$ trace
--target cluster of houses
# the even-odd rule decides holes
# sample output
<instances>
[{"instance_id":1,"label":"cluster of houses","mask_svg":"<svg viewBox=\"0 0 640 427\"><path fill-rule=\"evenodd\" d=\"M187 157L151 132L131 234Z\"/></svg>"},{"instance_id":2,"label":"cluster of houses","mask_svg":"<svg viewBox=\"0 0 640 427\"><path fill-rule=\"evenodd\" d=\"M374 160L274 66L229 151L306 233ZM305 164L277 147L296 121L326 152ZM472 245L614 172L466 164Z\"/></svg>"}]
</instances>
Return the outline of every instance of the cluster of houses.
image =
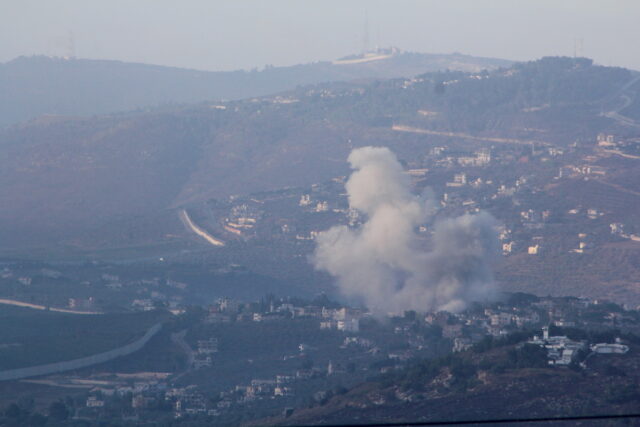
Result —
<instances>
[{"instance_id":1,"label":"cluster of houses","mask_svg":"<svg viewBox=\"0 0 640 427\"><path fill-rule=\"evenodd\" d=\"M351 351L356 350L360 355L371 354L374 360L386 359L388 363L380 365L377 369L382 373L399 368L419 355L419 351L430 346L423 333L416 332L416 324L436 326L441 330L443 338L451 339L453 351L464 351L488 335L500 337L521 329L529 329L546 325L565 327L585 326L591 310L599 310L610 305L584 298L539 298L523 295L518 299L460 313L438 312L405 314L396 318L393 334L402 336L407 345L399 349L389 350L375 342L359 328L360 319L369 314L362 310L348 307L332 308L298 304L276 299L245 305L224 297L210 307L209 316L229 316L228 321L262 322L274 316L285 321L295 321L300 318L316 318L320 328L345 332L340 349ZM222 416L236 410L240 406L255 402L296 397L307 380L348 374L350 368L334 361L327 364L300 368L268 378L253 378L247 383L238 384L211 397L198 385L194 384L184 387L170 387L165 379L160 378L108 387L101 385L92 390L85 403L88 409L99 410L112 395L131 397L132 409L153 409L161 403L172 407L175 417L191 415ZM625 354L630 348L621 342L591 344L562 335L556 336L549 333L549 326L543 326L542 335L533 337L528 343L546 348L549 365L564 366L585 360L585 354ZM193 368L211 367L213 357L220 351L216 337L196 340L193 352ZM624 324L626 313L614 310L605 314L605 320L617 325ZM301 342L296 355L287 357L299 358L319 350Z\"/></svg>"},{"instance_id":2,"label":"cluster of houses","mask_svg":"<svg viewBox=\"0 0 640 427\"><path fill-rule=\"evenodd\" d=\"M85 401L85 408L89 411L99 411L106 407L111 399L130 399L130 407L135 410L153 409L161 404L170 405L173 409L176 419L185 415L195 415L202 414L212 416L217 416L233 405L247 403L258 399L292 396L293 392L292 383L297 380L310 378L310 375L319 375L319 372L303 372L302 370L294 375L278 375L272 380L253 379L248 385L239 385L226 392L221 392L217 399L210 399L198 386L194 384L183 387L169 387L166 381L159 380L139 381L131 384L120 381L100 381L101 385L91 389ZM335 370L329 366L329 374L335 374Z\"/></svg>"},{"instance_id":3,"label":"cluster of houses","mask_svg":"<svg viewBox=\"0 0 640 427\"><path fill-rule=\"evenodd\" d=\"M627 239L638 242L640 242L640 235L635 234L627 232L624 223L611 223L610 226L611 234L622 238Z\"/></svg>"},{"instance_id":4,"label":"cluster of houses","mask_svg":"<svg viewBox=\"0 0 640 427\"><path fill-rule=\"evenodd\" d=\"M637 138L617 138L613 135L601 133L596 137L598 148L604 153L621 155L628 158L639 158L638 153L640 146L640 140Z\"/></svg>"},{"instance_id":5,"label":"cluster of houses","mask_svg":"<svg viewBox=\"0 0 640 427\"><path fill-rule=\"evenodd\" d=\"M488 335L497 337L504 336L519 329L537 327L543 324L552 324L559 327L572 327L580 325L583 313L591 307L597 307L600 302L584 298L560 298L546 297L524 304L514 305L503 303L478 311L467 311L460 313L438 312L425 314L423 320L425 324L441 327L443 337L452 340L454 351L464 350ZM367 311L350 307L330 308L310 305L300 306L286 302L272 302L261 309L257 304L243 305L225 298L210 307L206 322L220 322L243 321L263 322L277 319L293 321L298 318L317 318L320 329L341 331L347 334L345 345L362 345L366 340L359 335L361 319L371 315ZM396 333L407 335L407 339L413 343L410 347L420 349L423 344L411 331L411 326L408 322L404 327L400 326L396 327ZM602 321L607 325L618 326L625 321L625 313L609 312ZM211 354L216 346L212 344L204 351L199 344L198 354Z\"/></svg>"},{"instance_id":6,"label":"cluster of houses","mask_svg":"<svg viewBox=\"0 0 640 427\"><path fill-rule=\"evenodd\" d=\"M469 348L474 344L482 340L485 336L489 335L497 337L504 336L520 328L539 324L541 319L537 311L531 308L509 307L505 306L497 309L486 309L482 312L466 312L455 314L447 312L428 313L425 317L425 323L438 326L442 329L442 336L451 340L454 352L463 351Z\"/></svg>"},{"instance_id":7,"label":"cluster of houses","mask_svg":"<svg viewBox=\"0 0 640 427\"><path fill-rule=\"evenodd\" d=\"M344 307L339 309L328 309L323 307L321 311L322 319L320 323L320 329L334 329L346 332L358 333L360 329L360 318L366 313L362 310Z\"/></svg>"},{"instance_id":8,"label":"cluster of houses","mask_svg":"<svg viewBox=\"0 0 640 427\"><path fill-rule=\"evenodd\" d=\"M538 157L544 160L566 154L562 148L532 143L530 150L522 147L494 146L472 151L462 151L451 146L435 146L422 157L409 162L407 172L415 182L421 181L432 168L442 168L450 170L449 182L442 182L446 189L440 204L446 208L456 209L461 208L470 213L478 211L491 200L517 197L517 193L530 190L537 191L540 184L531 176L524 175L507 182L485 166L493 164L512 165L519 162L527 162L529 158ZM315 222L305 222L310 217L305 213L320 212L344 213L346 222L354 226L359 222L352 211L338 208L345 203L337 201L344 195L324 184L314 184L309 193L283 194L283 200L294 196L300 211L296 212L291 209L290 201L278 209L283 211L276 214L282 234L300 243L315 240L322 228ZM544 230L552 214L550 209L535 206L527 209L515 208L514 214L519 214L519 221L509 225L518 231L540 230L531 242L518 240L519 236L502 241L503 254L506 256L522 252L533 256L540 255L552 249L548 244L542 242ZM606 169L594 163L600 157L587 155L582 158L586 163L562 166L556 179L566 178L599 179L606 175ZM249 229L256 229L256 212L247 213L247 202L231 208L230 213L225 213L225 227L230 226L234 233L244 233ZM595 207L581 208L576 208L576 215L583 212L588 219L598 219L607 213ZM587 241L581 239L570 252L578 254L588 253L594 246L594 239ZM613 135L598 135L597 140L600 147L611 148L620 144ZM619 226L613 234L640 241L640 237L619 231ZM432 112L422 111L420 115L430 115ZM520 205L514 199L514 206ZM301 210L306 215L299 216ZM277 228L268 226L271 231ZM573 216L571 209L568 214Z\"/></svg>"},{"instance_id":9,"label":"cluster of houses","mask_svg":"<svg viewBox=\"0 0 640 427\"><path fill-rule=\"evenodd\" d=\"M168 389L169 391L167 379L170 373L146 373L144 378L136 377L136 374L132 374L130 379L126 374L121 374L115 379L100 379L68 378L60 379L61 383L71 384L77 387L81 387L93 384L96 384L89 392L85 402L85 406L86 410L93 411L100 410L105 407L110 399L130 399L131 408L136 409L146 409L156 404L158 400L163 398Z\"/></svg>"},{"instance_id":10,"label":"cluster of houses","mask_svg":"<svg viewBox=\"0 0 640 427\"><path fill-rule=\"evenodd\" d=\"M576 360L580 351L587 352L587 357L589 351L595 354L624 354L629 351L629 347L621 343L618 338L615 343L599 343L588 346L588 343L584 340L579 341L570 339L566 336L550 336L549 331L549 327L546 326L542 328L543 333L542 337L536 335L532 339L528 341L528 344L537 345L543 347L547 350L548 363L551 365L561 365L565 366L569 365ZM582 367L587 367L583 362Z\"/></svg>"},{"instance_id":11,"label":"cluster of houses","mask_svg":"<svg viewBox=\"0 0 640 427\"><path fill-rule=\"evenodd\" d=\"M222 298L208 307L208 313L205 319L205 323L227 323L239 321L266 322L280 320L303 318L312 318L320 320L320 329L335 329L347 332L358 332L361 318L367 313L365 310L346 307L334 309L312 305L299 306L286 302L254 303L244 304L228 298Z\"/></svg>"},{"instance_id":12,"label":"cluster of houses","mask_svg":"<svg viewBox=\"0 0 640 427\"><path fill-rule=\"evenodd\" d=\"M165 399L173 402L176 419L184 415L204 414L217 417L235 405L243 405L257 400L272 399L295 396L294 383L315 378L342 374L346 373L345 367L330 361L326 369L319 367L297 370L292 375L280 374L271 379L253 379L247 384L237 385L229 390L220 392L217 399L206 399L204 394L194 385L185 388L171 389L165 395ZM304 351L304 344L300 344L300 351Z\"/></svg>"}]
</instances>

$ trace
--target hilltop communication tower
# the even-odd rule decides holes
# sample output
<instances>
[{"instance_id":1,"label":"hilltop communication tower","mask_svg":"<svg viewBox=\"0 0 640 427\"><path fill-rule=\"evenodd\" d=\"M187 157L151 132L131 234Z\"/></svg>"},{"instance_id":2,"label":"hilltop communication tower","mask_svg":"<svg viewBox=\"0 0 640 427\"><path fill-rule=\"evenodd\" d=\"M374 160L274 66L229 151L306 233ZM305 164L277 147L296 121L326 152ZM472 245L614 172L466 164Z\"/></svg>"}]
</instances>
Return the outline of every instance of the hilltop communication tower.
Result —
<instances>
[{"instance_id":1,"label":"hilltop communication tower","mask_svg":"<svg viewBox=\"0 0 640 427\"><path fill-rule=\"evenodd\" d=\"M365 11L364 24L363 45L363 49L362 53L365 54L369 51L369 30L368 15L368 11L366 8Z\"/></svg>"},{"instance_id":2,"label":"hilltop communication tower","mask_svg":"<svg viewBox=\"0 0 640 427\"><path fill-rule=\"evenodd\" d=\"M76 56L76 52L75 39L73 31L69 30L67 39L67 43L66 50L67 50L66 55L67 58L75 58Z\"/></svg>"},{"instance_id":3,"label":"hilltop communication tower","mask_svg":"<svg viewBox=\"0 0 640 427\"><path fill-rule=\"evenodd\" d=\"M583 49L584 39L582 38L575 38L574 41L574 50L573 57L575 58L584 56Z\"/></svg>"}]
</instances>

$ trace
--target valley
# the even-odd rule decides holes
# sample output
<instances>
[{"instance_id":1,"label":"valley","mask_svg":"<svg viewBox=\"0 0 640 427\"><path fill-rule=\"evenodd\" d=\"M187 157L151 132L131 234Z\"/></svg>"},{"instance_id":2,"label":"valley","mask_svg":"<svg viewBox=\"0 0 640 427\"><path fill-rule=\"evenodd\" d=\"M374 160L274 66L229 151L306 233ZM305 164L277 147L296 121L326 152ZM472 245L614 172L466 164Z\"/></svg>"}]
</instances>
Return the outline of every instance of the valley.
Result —
<instances>
[{"instance_id":1,"label":"valley","mask_svg":"<svg viewBox=\"0 0 640 427\"><path fill-rule=\"evenodd\" d=\"M0 371L78 360L122 348L136 350L96 364L0 383L0 405L18 421L61 403L74 420L195 423L214 425L295 425L321 422L480 419L511 416L516 411L538 416L632 411L638 396L633 386L637 380L640 291L640 139L635 125L640 81L636 71L596 65L586 58L556 57L478 69L437 71L336 82L321 80L275 93L82 116L44 116L0 130L0 314L9 326L0 338ZM318 246L327 230L340 230L355 241L362 229L370 229L375 212L355 207L352 178L359 170L349 156L369 146L387 147L407 207L417 203L429 214L399 225L404 216L388 216L376 262L357 264L378 269L388 246L401 251L405 235L413 236L409 246L436 270L443 264L446 303L455 284L474 283L476 263L482 263L490 290L476 301L465 295L451 313L436 304L413 310L396 310L390 299L368 308L361 292L345 293L344 276L330 274L317 263ZM492 244L480 255L459 242L461 233L441 234L442 224L459 224L473 238L478 215L487 215ZM415 269L393 270L389 278L404 290ZM437 248L456 244L467 255L432 257ZM393 183L374 174L376 192ZM381 65L396 56L361 63ZM447 271L466 259L460 273Z\"/></svg>"}]
</instances>

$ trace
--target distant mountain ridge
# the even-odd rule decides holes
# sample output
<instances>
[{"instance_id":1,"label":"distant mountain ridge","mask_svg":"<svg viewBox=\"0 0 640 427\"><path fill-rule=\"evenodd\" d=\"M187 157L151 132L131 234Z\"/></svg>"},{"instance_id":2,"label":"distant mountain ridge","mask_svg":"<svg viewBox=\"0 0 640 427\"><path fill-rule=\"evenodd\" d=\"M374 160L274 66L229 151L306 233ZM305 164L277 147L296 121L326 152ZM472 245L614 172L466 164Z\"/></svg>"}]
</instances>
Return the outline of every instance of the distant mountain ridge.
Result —
<instances>
[{"instance_id":1,"label":"distant mountain ridge","mask_svg":"<svg viewBox=\"0 0 640 427\"><path fill-rule=\"evenodd\" d=\"M239 99L261 96L295 88L296 86L335 81L350 81L359 79L409 77L429 71L444 70L475 71L509 66L512 62L507 60L475 57L459 54L430 54L403 52L394 49L374 61L346 63L340 61L320 62L284 67L266 67L262 70L213 72L108 60L68 59L42 56L20 57L0 65L0 128L48 114L53 115L87 116L153 107L163 105Z\"/></svg>"},{"instance_id":2,"label":"distant mountain ridge","mask_svg":"<svg viewBox=\"0 0 640 427\"><path fill-rule=\"evenodd\" d=\"M544 138L564 146L579 137L590 138L613 123L601 115L603 96L617 93L634 75L625 69L595 66L587 59L547 58L487 73L434 72L411 79L382 80L371 83L335 83L304 87L280 95L246 100L163 108L149 112L134 112L83 118L47 117L0 132L0 242L10 244L57 241L112 227L134 219L158 230L164 212L178 222L174 209L210 199L286 187L309 185L348 173L347 156L352 147L372 144L392 146L400 158L409 159L425 150L424 135L396 131L400 129L425 128L436 135L473 133L477 136L531 139L541 135L537 128L545 128Z\"/></svg>"},{"instance_id":3,"label":"distant mountain ridge","mask_svg":"<svg viewBox=\"0 0 640 427\"><path fill-rule=\"evenodd\" d=\"M635 242L610 242L609 224L618 222L636 227L640 176L635 155L605 157L595 136L610 134L630 141L638 139L640 124L640 73L620 68L596 66L587 58L544 58L490 71L472 72L450 71L426 73L410 78L308 85L273 95L234 101L199 103L89 117L47 116L0 131L0 253L53 253L57 251L124 250L164 245L180 252L191 240L177 214L187 208L197 224L209 218L205 206L264 191L307 188L349 174L347 157L353 148L371 145L390 147L409 168L428 166L423 161L437 147L450 146L453 158L485 147L502 152L501 145L510 147L499 162L475 173L497 190L500 182L505 190L523 177L534 182L516 197L482 198L470 200L518 216L506 218L520 225L520 208L553 209L544 236L546 249L534 258L524 252L509 256L496 277L516 290L585 295L637 302L640 272ZM594 226L598 222L598 234L607 238L578 258L573 249L578 237ZM427 184L444 192L458 167L432 167ZM559 171L587 171L595 160L595 169L606 168L606 177L553 179ZM575 224L569 213L578 208L585 212L583 221ZM594 221L585 216L587 211L608 212ZM240 253L229 240L223 256ZM476 189L468 184L464 190L473 198ZM526 244L532 236L521 234L518 241ZM543 233L525 228L519 233ZM272 232L279 236L280 224Z\"/></svg>"}]
</instances>

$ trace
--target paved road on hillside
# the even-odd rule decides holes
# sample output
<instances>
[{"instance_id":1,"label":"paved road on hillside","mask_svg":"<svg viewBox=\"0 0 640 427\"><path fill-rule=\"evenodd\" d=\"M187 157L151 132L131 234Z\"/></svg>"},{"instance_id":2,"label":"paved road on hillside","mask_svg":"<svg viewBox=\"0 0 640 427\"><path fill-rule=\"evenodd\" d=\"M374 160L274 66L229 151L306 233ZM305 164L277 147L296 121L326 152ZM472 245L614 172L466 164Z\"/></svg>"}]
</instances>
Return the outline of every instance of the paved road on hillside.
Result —
<instances>
[{"instance_id":1,"label":"paved road on hillside","mask_svg":"<svg viewBox=\"0 0 640 427\"><path fill-rule=\"evenodd\" d=\"M51 307L36 304L28 303L16 300L8 299L0 299L0 304L11 305L26 308L41 310L46 310L54 312L66 313L71 314L87 315L91 315L104 314L99 312L86 311L82 311L67 309Z\"/></svg>"},{"instance_id":2,"label":"paved road on hillside","mask_svg":"<svg viewBox=\"0 0 640 427\"><path fill-rule=\"evenodd\" d=\"M179 214L180 218L187 228L205 240L212 245L220 247L220 246L225 246L225 242L217 238L216 238L200 227L194 223L190 217L185 209L182 209Z\"/></svg>"},{"instance_id":3,"label":"paved road on hillside","mask_svg":"<svg viewBox=\"0 0 640 427\"><path fill-rule=\"evenodd\" d=\"M638 75L622 87L617 96L619 96L624 100L621 106L611 111L602 113L602 116L612 119L622 124L627 126L640 128L640 122L632 119L628 117L621 115L620 112L629 106L634 101L626 92L634 85L640 80L640 75Z\"/></svg>"}]
</instances>

